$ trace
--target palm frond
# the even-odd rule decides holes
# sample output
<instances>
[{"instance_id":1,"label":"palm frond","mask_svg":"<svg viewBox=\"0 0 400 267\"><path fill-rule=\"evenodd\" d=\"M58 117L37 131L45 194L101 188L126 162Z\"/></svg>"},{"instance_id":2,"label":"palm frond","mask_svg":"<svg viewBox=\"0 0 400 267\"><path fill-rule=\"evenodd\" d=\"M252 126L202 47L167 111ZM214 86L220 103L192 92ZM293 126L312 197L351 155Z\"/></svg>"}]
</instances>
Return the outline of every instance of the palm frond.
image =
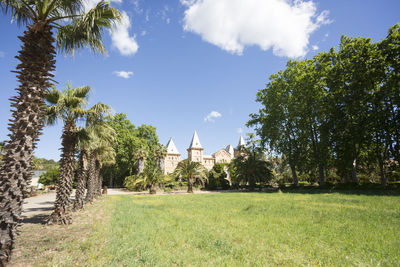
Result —
<instances>
[{"instance_id":1,"label":"palm frond","mask_svg":"<svg viewBox=\"0 0 400 267\"><path fill-rule=\"evenodd\" d=\"M121 16L120 12L116 9L112 8L108 2L100 1L97 5L87 12L76 18L73 18L73 23L59 27L56 39L57 46L62 52L74 54L74 50L80 50L88 46L95 53L99 52L104 55L106 52L101 38L103 30L109 28L116 22L120 20Z\"/></svg>"},{"instance_id":2,"label":"palm frond","mask_svg":"<svg viewBox=\"0 0 400 267\"><path fill-rule=\"evenodd\" d=\"M87 100L89 96L89 92L91 91L91 87L89 86L81 86L83 87L74 88L72 95L75 97L79 98L83 98Z\"/></svg>"},{"instance_id":3,"label":"palm frond","mask_svg":"<svg viewBox=\"0 0 400 267\"><path fill-rule=\"evenodd\" d=\"M33 8L34 4L34 1L30 0L25 1L21 0L0 0L0 9L6 14L10 13L12 17L12 21L16 21L18 25L26 25L30 22L36 19L36 13Z\"/></svg>"}]
</instances>

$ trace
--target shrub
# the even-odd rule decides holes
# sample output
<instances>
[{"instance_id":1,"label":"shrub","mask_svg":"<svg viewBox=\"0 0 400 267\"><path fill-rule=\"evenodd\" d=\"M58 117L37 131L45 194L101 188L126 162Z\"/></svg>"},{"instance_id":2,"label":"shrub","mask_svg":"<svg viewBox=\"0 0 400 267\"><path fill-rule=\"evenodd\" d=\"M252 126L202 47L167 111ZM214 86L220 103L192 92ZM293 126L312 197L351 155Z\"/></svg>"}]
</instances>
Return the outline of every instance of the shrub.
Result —
<instances>
[{"instance_id":1,"label":"shrub","mask_svg":"<svg viewBox=\"0 0 400 267\"><path fill-rule=\"evenodd\" d=\"M52 167L44 173L41 174L38 182L44 185L56 185L58 182L59 174L60 174L58 166L54 166Z\"/></svg>"}]
</instances>

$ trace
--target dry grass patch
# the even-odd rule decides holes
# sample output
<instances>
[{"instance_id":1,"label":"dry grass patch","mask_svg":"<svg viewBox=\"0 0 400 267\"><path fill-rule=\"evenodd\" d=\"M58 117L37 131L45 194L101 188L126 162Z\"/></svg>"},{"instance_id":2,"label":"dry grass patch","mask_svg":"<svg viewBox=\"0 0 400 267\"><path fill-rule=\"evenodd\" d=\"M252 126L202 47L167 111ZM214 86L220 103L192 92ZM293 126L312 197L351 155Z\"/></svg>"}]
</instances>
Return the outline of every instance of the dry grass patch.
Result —
<instances>
[{"instance_id":1,"label":"dry grass patch","mask_svg":"<svg viewBox=\"0 0 400 267\"><path fill-rule=\"evenodd\" d=\"M22 226L22 230L20 235L17 240L17 244L12 259L12 266L87 266L100 257L106 243L106 235L101 233L106 231L106 226L111 218L112 206L112 202L106 202L103 197L91 205L87 205L85 210L73 213L73 224L69 225L56 225L48 226L38 222L30 222L30 220ZM45 216L40 216L42 223Z\"/></svg>"}]
</instances>

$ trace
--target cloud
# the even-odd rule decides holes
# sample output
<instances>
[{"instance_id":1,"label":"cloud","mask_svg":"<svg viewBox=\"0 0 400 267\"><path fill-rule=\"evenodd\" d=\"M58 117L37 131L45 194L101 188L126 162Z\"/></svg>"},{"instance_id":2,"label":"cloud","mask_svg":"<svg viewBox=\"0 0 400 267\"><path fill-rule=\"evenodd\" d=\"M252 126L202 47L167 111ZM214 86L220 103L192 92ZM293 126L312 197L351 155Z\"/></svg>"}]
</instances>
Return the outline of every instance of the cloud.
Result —
<instances>
[{"instance_id":1,"label":"cloud","mask_svg":"<svg viewBox=\"0 0 400 267\"><path fill-rule=\"evenodd\" d=\"M111 33L112 45L119 50L120 53L125 56L131 55L135 54L138 50L139 47L135 39L136 36L130 36L129 33L129 29L131 28L131 24L130 19L126 12L122 10L122 18L120 22L113 27Z\"/></svg>"},{"instance_id":2,"label":"cloud","mask_svg":"<svg viewBox=\"0 0 400 267\"><path fill-rule=\"evenodd\" d=\"M317 45L313 45L312 47L312 51L313 50L315 51L319 49L319 46Z\"/></svg>"},{"instance_id":3,"label":"cloud","mask_svg":"<svg viewBox=\"0 0 400 267\"><path fill-rule=\"evenodd\" d=\"M141 36L145 36L147 33L144 29L143 31L142 29Z\"/></svg>"},{"instance_id":4,"label":"cloud","mask_svg":"<svg viewBox=\"0 0 400 267\"><path fill-rule=\"evenodd\" d=\"M129 79L133 74L133 72L129 71L114 71L113 73L119 77L126 79Z\"/></svg>"},{"instance_id":5,"label":"cloud","mask_svg":"<svg viewBox=\"0 0 400 267\"><path fill-rule=\"evenodd\" d=\"M221 117L223 115L217 111L211 111L204 119L205 122L215 122L215 118Z\"/></svg>"},{"instance_id":6,"label":"cloud","mask_svg":"<svg viewBox=\"0 0 400 267\"><path fill-rule=\"evenodd\" d=\"M186 8L183 21L184 30L195 33L201 36L203 40L215 45L233 54L241 55L245 47L250 46L258 46L265 51L271 49L275 55L295 58L305 56L308 50L309 40L310 35L322 25L331 23L332 21L328 19L329 12L325 10L318 14L316 6L313 0L245 0L179 0Z\"/></svg>"},{"instance_id":7,"label":"cloud","mask_svg":"<svg viewBox=\"0 0 400 267\"><path fill-rule=\"evenodd\" d=\"M242 128L238 128L237 131L240 135L241 134L243 133L243 129Z\"/></svg>"},{"instance_id":8,"label":"cloud","mask_svg":"<svg viewBox=\"0 0 400 267\"><path fill-rule=\"evenodd\" d=\"M0 51L0 58L4 58L5 57L5 53L2 51Z\"/></svg>"}]
</instances>

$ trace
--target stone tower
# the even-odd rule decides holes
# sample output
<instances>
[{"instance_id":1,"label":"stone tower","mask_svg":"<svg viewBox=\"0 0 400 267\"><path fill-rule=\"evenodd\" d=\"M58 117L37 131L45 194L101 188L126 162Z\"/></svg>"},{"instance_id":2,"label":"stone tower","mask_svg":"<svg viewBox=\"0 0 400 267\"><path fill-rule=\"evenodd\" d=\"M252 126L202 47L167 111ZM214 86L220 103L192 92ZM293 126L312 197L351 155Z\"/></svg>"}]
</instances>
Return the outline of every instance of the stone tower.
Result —
<instances>
[{"instance_id":1,"label":"stone tower","mask_svg":"<svg viewBox=\"0 0 400 267\"><path fill-rule=\"evenodd\" d=\"M165 159L164 168L164 174L168 174L173 172L177 166L180 161L180 154L173 141L171 137L167 144L167 154Z\"/></svg>"},{"instance_id":2,"label":"stone tower","mask_svg":"<svg viewBox=\"0 0 400 267\"><path fill-rule=\"evenodd\" d=\"M242 136L241 134L238 145L234 152L234 156L237 157L240 155L240 151L239 150L242 146L245 147L246 145L243 137Z\"/></svg>"},{"instance_id":3,"label":"stone tower","mask_svg":"<svg viewBox=\"0 0 400 267\"><path fill-rule=\"evenodd\" d=\"M189 161L198 162L202 163L203 161L203 152L204 150L200 143L199 138L196 131L195 131L193 135L191 143L189 148L187 149L188 153L188 157Z\"/></svg>"}]
</instances>

